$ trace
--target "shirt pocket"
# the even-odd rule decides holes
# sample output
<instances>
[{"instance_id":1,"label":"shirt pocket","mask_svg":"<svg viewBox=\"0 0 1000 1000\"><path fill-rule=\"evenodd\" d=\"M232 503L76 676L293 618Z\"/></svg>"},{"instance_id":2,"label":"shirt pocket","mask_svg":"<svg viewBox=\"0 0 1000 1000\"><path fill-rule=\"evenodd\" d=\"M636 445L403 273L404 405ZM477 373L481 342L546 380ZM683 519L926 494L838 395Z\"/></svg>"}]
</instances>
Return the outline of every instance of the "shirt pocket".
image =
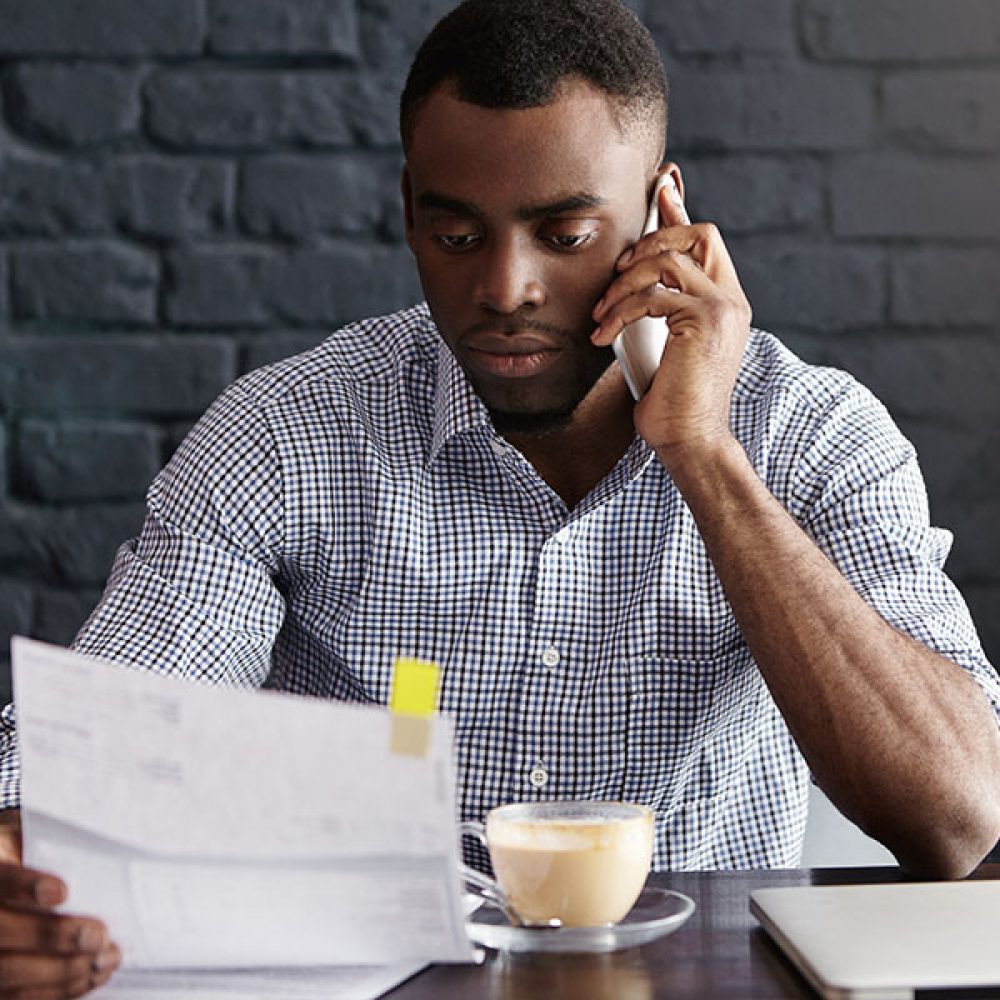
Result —
<instances>
[{"instance_id":1,"label":"shirt pocket","mask_svg":"<svg viewBox=\"0 0 1000 1000\"><path fill-rule=\"evenodd\" d=\"M758 705L763 680L741 642L722 654L704 657L637 656L628 662L629 687L626 738L625 798L650 805L662 819L695 801L713 798L725 789L732 771L740 766L739 757Z\"/></svg>"}]
</instances>

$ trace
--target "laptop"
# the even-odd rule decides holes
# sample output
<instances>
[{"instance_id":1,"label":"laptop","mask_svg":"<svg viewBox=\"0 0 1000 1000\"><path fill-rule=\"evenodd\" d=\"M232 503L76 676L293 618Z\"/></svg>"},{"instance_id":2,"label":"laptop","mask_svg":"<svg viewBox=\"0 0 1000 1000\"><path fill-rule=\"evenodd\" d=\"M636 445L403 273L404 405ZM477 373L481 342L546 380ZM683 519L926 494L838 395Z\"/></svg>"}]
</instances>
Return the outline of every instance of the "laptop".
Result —
<instances>
[{"instance_id":1,"label":"laptop","mask_svg":"<svg viewBox=\"0 0 1000 1000\"><path fill-rule=\"evenodd\" d=\"M947 990L950 995L1000 996L1000 880L980 881L834 886L810 886L760 889L750 893L750 911L820 995L831 1000L909 1000L918 991Z\"/></svg>"}]
</instances>

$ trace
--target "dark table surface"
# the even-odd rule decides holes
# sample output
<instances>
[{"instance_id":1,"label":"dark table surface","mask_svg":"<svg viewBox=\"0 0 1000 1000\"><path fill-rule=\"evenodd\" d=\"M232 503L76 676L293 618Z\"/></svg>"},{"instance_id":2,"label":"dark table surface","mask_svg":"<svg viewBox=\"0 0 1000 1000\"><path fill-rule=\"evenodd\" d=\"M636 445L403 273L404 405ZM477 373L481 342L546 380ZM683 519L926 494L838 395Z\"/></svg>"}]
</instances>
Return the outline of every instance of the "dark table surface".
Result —
<instances>
[{"instance_id":1,"label":"dark table surface","mask_svg":"<svg viewBox=\"0 0 1000 1000\"><path fill-rule=\"evenodd\" d=\"M509 955L489 952L482 966L433 966L388 994L394 1000L424 1000L448 998L467 1000L554 1000L648 1000L653 997L692 1000L720 997L754 1000L758 998L806 998L816 996L748 912L749 892L762 887L820 884L854 884L905 881L896 867L872 868L676 873L652 875L649 884L679 891L695 899L697 910L684 926L671 935L638 948L598 955ZM1000 864L984 864L971 877L1000 879Z\"/></svg>"}]
</instances>

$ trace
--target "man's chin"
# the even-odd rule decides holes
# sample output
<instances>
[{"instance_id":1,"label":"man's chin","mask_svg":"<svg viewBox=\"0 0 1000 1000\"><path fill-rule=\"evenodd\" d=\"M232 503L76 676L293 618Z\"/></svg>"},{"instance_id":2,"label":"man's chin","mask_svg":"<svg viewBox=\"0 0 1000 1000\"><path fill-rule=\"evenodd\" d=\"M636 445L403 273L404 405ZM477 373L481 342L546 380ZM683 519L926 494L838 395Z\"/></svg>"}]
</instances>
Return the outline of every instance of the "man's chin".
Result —
<instances>
[{"instance_id":1,"label":"man's chin","mask_svg":"<svg viewBox=\"0 0 1000 1000\"><path fill-rule=\"evenodd\" d=\"M565 428L572 421L573 409L554 411L530 412L515 412L490 409L490 415L496 431L502 435L509 434L542 437Z\"/></svg>"}]
</instances>

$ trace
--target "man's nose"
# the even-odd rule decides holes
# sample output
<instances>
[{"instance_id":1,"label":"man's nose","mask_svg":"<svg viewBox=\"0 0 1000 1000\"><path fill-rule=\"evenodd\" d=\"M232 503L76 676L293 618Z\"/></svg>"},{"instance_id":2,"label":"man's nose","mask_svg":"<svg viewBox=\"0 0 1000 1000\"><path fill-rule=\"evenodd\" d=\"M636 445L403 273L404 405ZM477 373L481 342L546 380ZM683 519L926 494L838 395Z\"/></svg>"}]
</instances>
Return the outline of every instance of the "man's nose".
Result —
<instances>
[{"instance_id":1,"label":"man's nose","mask_svg":"<svg viewBox=\"0 0 1000 1000\"><path fill-rule=\"evenodd\" d=\"M482 268L479 274L476 290L477 305L488 311L505 314L513 313L522 308L540 306L545 300L544 286L533 254L513 240L493 242L480 257Z\"/></svg>"}]
</instances>

